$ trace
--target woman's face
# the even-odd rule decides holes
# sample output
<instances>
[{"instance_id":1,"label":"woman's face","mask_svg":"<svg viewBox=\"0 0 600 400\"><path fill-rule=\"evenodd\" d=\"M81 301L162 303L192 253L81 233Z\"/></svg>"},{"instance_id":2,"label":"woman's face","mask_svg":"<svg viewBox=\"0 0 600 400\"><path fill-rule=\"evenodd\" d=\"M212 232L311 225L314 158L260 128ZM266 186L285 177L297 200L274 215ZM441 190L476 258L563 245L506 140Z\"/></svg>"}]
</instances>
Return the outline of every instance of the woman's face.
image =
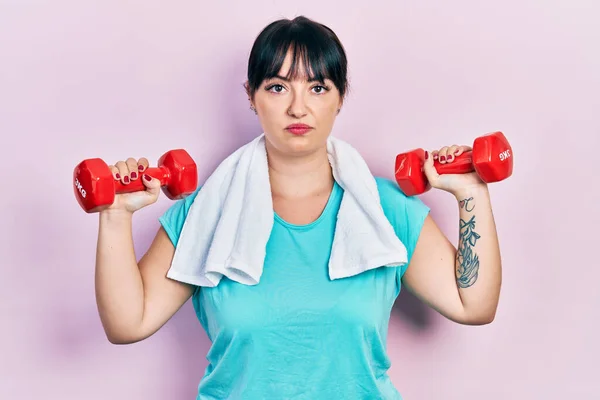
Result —
<instances>
[{"instance_id":1,"label":"woman's face","mask_svg":"<svg viewBox=\"0 0 600 400\"><path fill-rule=\"evenodd\" d=\"M256 110L264 132L267 143L267 147L273 149L282 155L297 156L307 155L325 147L327 139L332 129L336 116L342 104L342 100L338 91L333 82L328 79L324 82L308 81L304 70L301 66L296 78L290 81L285 78L293 61L289 52L280 71L278 77L264 81L256 91L252 103ZM306 125L306 129L301 128Z\"/></svg>"}]
</instances>

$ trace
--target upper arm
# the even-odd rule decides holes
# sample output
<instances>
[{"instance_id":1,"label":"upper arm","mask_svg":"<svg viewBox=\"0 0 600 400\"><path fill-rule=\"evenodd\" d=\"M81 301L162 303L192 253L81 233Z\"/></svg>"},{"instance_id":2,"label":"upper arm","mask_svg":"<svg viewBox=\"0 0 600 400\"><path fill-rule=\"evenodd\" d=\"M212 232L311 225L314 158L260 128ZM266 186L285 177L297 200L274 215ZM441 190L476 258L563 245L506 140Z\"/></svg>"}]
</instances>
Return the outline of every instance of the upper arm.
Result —
<instances>
[{"instance_id":1,"label":"upper arm","mask_svg":"<svg viewBox=\"0 0 600 400\"><path fill-rule=\"evenodd\" d=\"M159 219L161 225L150 247L138 263L144 287L144 311L142 319L142 337L147 337L153 334L169 320L193 294L195 286L168 278L167 273L171 265L180 233L192 201L193 197L176 201Z\"/></svg>"},{"instance_id":2,"label":"upper arm","mask_svg":"<svg viewBox=\"0 0 600 400\"><path fill-rule=\"evenodd\" d=\"M461 323L464 319L464 310L456 282L455 271L455 262L456 250L437 225L431 216L427 216L422 227L410 264L403 278L403 282L412 293L431 307L450 320Z\"/></svg>"},{"instance_id":3,"label":"upper arm","mask_svg":"<svg viewBox=\"0 0 600 400\"><path fill-rule=\"evenodd\" d=\"M175 248L164 228L161 226L148 250L143 256L138 263L144 290L144 306L140 333L143 339L153 334L169 320L190 297L193 292L193 286L169 279L166 275L173 259Z\"/></svg>"},{"instance_id":4,"label":"upper arm","mask_svg":"<svg viewBox=\"0 0 600 400\"><path fill-rule=\"evenodd\" d=\"M408 261L406 265L398 268L397 269L396 277L399 289L401 285L403 277L407 270L413 257L425 221L428 216L430 211L429 207L425 204L417 197L409 197L404 194L393 181L383 178L376 178L378 186L381 202L385 215L392 225L397 236L406 248Z\"/></svg>"},{"instance_id":5,"label":"upper arm","mask_svg":"<svg viewBox=\"0 0 600 400\"><path fill-rule=\"evenodd\" d=\"M455 276L455 249L438 227L429 213L430 209L416 196L405 196L393 181L385 179L378 178L378 184L383 208L397 235L407 249L408 259L408 265L398 268L397 275L398 287L404 286L422 301L448 318L457 321L461 320L463 313L463 308L456 283Z\"/></svg>"}]
</instances>

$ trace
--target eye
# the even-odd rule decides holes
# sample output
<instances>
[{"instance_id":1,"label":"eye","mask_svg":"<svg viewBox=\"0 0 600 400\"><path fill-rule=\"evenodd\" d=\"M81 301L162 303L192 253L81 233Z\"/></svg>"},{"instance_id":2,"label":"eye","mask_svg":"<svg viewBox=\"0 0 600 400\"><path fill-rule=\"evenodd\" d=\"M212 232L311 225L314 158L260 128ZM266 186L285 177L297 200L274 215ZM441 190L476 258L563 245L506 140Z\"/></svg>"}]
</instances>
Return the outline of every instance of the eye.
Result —
<instances>
[{"instance_id":1,"label":"eye","mask_svg":"<svg viewBox=\"0 0 600 400\"><path fill-rule=\"evenodd\" d=\"M266 86L266 90L269 91L276 93L281 93L285 89L282 85L278 84L274 84L273 85L269 85L267 88Z\"/></svg>"},{"instance_id":2,"label":"eye","mask_svg":"<svg viewBox=\"0 0 600 400\"><path fill-rule=\"evenodd\" d=\"M320 94L325 92L329 90L329 88L325 86L321 85L317 85L312 88L315 93Z\"/></svg>"}]
</instances>

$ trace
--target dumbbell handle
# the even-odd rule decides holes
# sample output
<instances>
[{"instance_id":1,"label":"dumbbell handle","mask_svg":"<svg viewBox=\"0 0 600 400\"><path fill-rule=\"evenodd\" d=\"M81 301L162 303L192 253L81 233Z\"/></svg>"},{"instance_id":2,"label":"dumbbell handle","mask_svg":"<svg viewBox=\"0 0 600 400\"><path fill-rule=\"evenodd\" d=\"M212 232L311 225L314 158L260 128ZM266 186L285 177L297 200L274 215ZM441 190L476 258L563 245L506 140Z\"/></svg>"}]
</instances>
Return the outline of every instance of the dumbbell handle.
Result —
<instances>
[{"instance_id":1,"label":"dumbbell handle","mask_svg":"<svg viewBox=\"0 0 600 400\"><path fill-rule=\"evenodd\" d=\"M472 151L467 151L456 157L452 162L443 164L439 163L439 158L436 160L434 160L434 166L439 175L446 174L462 174L476 171L475 170L472 158Z\"/></svg>"},{"instance_id":2,"label":"dumbbell handle","mask_svg":"<svg viewBox=\"0 0 600 400\"><path fill-rule=\"evenodd\" d=\"M146 179L142 176L146 174L150 176L159 180L161 184L161 186L165 186L169 181L171 177L169 170L165 167L151 167L153 168L148 168L141 173L138 179L130 180L130 184L123 184L121 180L115 180L115 194L129 193L146 190L146 188L142 180L142 179Z\"/></svg>"}]
</instances>

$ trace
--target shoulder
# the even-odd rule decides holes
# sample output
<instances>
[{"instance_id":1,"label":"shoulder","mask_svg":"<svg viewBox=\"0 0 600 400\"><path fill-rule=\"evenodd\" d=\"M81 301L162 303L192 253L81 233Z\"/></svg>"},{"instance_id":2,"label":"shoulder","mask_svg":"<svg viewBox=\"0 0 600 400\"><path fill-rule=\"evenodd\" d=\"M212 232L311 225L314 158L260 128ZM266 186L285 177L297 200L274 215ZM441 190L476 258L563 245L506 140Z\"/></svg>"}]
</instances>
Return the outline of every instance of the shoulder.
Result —
<instances>
[{"instance_id":1,"label":"shoulder","mask_svg":"<svg viewBox=\"0 0 600 400\"><path fill-rule=\"evenodd\" d=\"M190 208L201 189L201 185L195 191L184 198L176 201L159 217L159 221L174 245L176 246L178 242L180 234L188 214Z\"/></svg>"},{"instance_id":2,"label":"shoulder","mask_svg":"<svg viewBox=\"0 0 600 400\"><path fill-rule=\"evenodd\" d=\"M377 176L375 178L380 198L380 202L384 213L393 227L397 235L406 247L408 252L409 258L411 258L426 218L429 215L430 209L418 196L406 196L400 189L396 182L388 178Z\"/></svg>"},{"instance_id":3,"label":"shoulder","mask_svg":"<svg viewBox=\"0 0 600 400\"><path fill-rule=\"evenodd\" d=\"M407 198L396 183L391 179L384 177L378 176L374 176L382 202L387 202L396 198L400 197Z\"/></svg>"},{"instance_id":4,"label":"shoulder","mask_svg":"<svg viewBox=\"0 0 600 400\"><path fill-rule=\"evenodd\" d=\"M403 193L395 181L384 177L376 176L375 178L377 185L380 198L380 201L386 215L393 216L403 212L416 213L429 212L429 208L418 196L408 196Z\"/></svg>"}]
</instances>

